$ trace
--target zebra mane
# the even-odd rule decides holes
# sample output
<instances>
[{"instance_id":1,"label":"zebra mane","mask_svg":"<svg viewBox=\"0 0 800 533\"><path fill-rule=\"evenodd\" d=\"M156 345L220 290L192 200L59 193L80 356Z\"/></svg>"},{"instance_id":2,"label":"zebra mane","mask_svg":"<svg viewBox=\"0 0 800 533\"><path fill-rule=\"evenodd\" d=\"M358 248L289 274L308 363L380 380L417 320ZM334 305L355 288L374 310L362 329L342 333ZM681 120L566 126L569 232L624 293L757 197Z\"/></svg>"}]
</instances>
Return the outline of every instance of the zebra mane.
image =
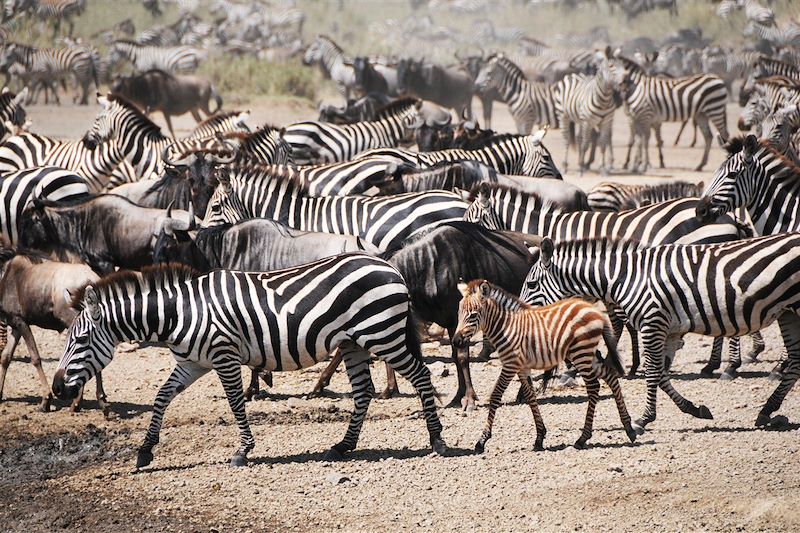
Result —
<instances>
[{"instance_id":1,"label":"zebra mane","mask_svg":"<svg viewBox=\"0 0 800 533\"><path fill-rule=\"evenodd\" d=\"M496 53L489 56L486 61L487 63L492 60L496 59L499 64L506 70L510 71L516 75L520 75L523 79L527 79L527 77L519 66L515 63L503 53Z\"/></svg>"},{"instance_id":2,"label":"zebra mane","mask_svg":"<svg viewBox=\"0 0 800 533\"><path fill-rule=\"evenodd\" d=\"M224 137L227 139L237 139L243 144L247 144L257 142L266 138L275 133L279 133L282 129L269 124L265 124L251 132L247 132L233 131L224 133Z\"/></svg>"},{"instance_id":3,"label":"zebra mane","mask_svg":"<svg viewBox=\"0 0 800 533\"><path fill-rule=\"evenodd\" d=\"M753 82L757 85L774 86L782 88L797 89L798 87L797 83L793 80L784 76L779 75L776 75L758 79Z\"/></svg>"},{"instance_id":4,"label":"zebra mane","mask_svg":"<svg viewBox=\"0 0 800 533\"><path fill-rule=\"evenodd\" d=\"M196 130L202 127L219 124L225 121L241 114L244 111L230 111L226 112L218 112L208 117L202 121L196 124L194 128Z\"/></svg>"},{"instance_id":5,"label":"zebra mane","mask_svg":"<svg viewBox=\"0 0 800 533\"><path fill-rule=\"evenodd\" d=\"M674 199L688 197L697 197L701 195L704 189L704 183L697 184L685 181L675 181L649 186L640 191L629 196L620 204L620 211L628 209L633 209L639 206L642 201L648 200L652 202L659 202L669 199Z\"/></svg>"},{"instance_id":6,"label":"zebra mane","mask_svg":"<svg viewBox=\"0 0 800 533\"><path fill-rule=\"evenodd\" d=\"M485 280L479 279L470 281L467 285L469 294L479 290L479 287L484 283L488 283L490 290L488 297L505 309L511 311L523 311L531 308L531 306L520 299L516 296L500 287L493 284Z\"/></svg>"},{"instance_id":7,"label":"zebra mane","mask_svg":"<svg viewBox=\"0 0 800 533\"><path fill-rule=\"evenodd\" d=\"M620 54L614 56L614 60L617 60L623 63L624 67L629 70L639 72L637 73L646 74L643 67L635 61Z\"/></svg>"},{"instance_id":8,"label":"zebra mane","mask_svg":"<svg viewBox=\"0 0 800 533\"><path fill-rule=\"evenodd\" d=\"M414 97L403 97L405 98L400 98L378 109L375 114L375 122L395 115L405 110L409 107L417 104L420 100Z\"/></svg>"},{"instance_id":9,"label":"zebra mane","mask_svg":"<svg viewBox=\"0 0 800 533\"><path fill-rule=\"evenodd\" d=\"M119 38L121 39L117 39L111 44L124 44L133 46L139 48L140 48L146 45L144 45L135 41L136 40L129 39Z\"/></svg>"},{"instance_id":10,"label":"zebra mane","mask_svg":"<svg viewBox=\"0 0 800 533\"><path fill-rule=\"evenodd\" d=\"M554 242L556 252L563 253L574 253L582 256L586 255L594 257L601 251L619 251L624 253L630 251L635 251L641 248L641 242L635 239L631 239L596 237L586 238L562 240Z\"/></svg>"},{"instance_id":11,"label":"zebra mane","mask_svg":"<svg viewBox=\"0 0 800 533\"><path fill-rule=\"evenodd\" d=\"M156 134L162 137L165 137L162 132L160 127L144 114L142 110L132 102L121 95L114 93L109 93L107 98L111 102L115 102L133 114L136 121L146 130L145 134Z\"/></svg>"},{"instance_id":12,"label":"zebra mane","mask_svg":"<svg viewBox=\"0 0 800 533\"><path fill-rule=\"evenodd\" d=\"M499 193L507 192L513 195L523 196L529 200L529 203L533 203L536 210L543 211L548 210L559 211L561 206L543 198L539 195L533 192L527 192L512 186L487 182L482 182L471 189L467 202L474 202L480 191L481 187L488 189L489 193L493 195Z\"/></svg>"},{"instance_id":13,"label":"zebra mane","mask_svg":"<svg viewBox=\"0 0 800 533\"><path fill-rule=\"evenodd\" d=\"M794 177L800 181L800 167L784 154L779 151L770 143L768 139L758 139L759 148L766 151L771 155L780 161L782 166L783 176L790 175ZM729 157L733 156L741 152L744 148L744 140L747 135L742 135L731 138L724 146L727 152Z\"/></svg>"},{"instance_id":14,"label":"zebra mane","mask_svg":"<svg viewBox=\"0 0 800 533\"><path fill-rule=\"evenodd\" d=\"M325 34L321 34L316 38L318 39L326 42L333 47L336 51L341 53L344 54L344 50L336 43L334 39L329 36Z\"/></svg>"},{"instance_id":15,"label":"zebra mane","mask_svg":"<svg viewBox=\"0 0 800 533\"><path fill-rule=\"evenodd\" d=\"M290 165L270 165L261 163L248 162L232 167L228 167L229 172L244 176L245 180L269 179L286 186L287 194L301 196L308 196L308 190L306 186Z\"/></svg>"},{"instance_id":16,"label":"zebra mane","mask_svg":"<svg viewBox=\"0 0 800 533\"><path fill-rule=\"evenodd\" d=\"M90 282L73 292L70 304L74 309L82 309L86 290L90 285L99 294L105 295L110 298L115 298L120 293L129 294L131 290L152 290L169 285L175 285L199 277L201 273L183 264L170 263L166 264L159 264L145 267L140 271L121 270L110 274L95 282Z\"/></svg>"}]
</instances>

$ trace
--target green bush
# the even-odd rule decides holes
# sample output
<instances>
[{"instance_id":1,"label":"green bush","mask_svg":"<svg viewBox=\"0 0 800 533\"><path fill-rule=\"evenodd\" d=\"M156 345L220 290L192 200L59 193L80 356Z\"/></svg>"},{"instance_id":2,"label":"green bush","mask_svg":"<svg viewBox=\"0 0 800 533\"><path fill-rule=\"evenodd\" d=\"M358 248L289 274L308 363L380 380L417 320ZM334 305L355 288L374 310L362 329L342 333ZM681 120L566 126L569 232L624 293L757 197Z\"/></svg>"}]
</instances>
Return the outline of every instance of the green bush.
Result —
<instances>
[{"instance_id":1,"label":"green bush","mask_svg":"<svg viewBox=\"0 0 800 533\"><path fill-rule=\"evenodd\" d=\"M313 69L305 66L298 60L282 62L271 62L250 57L231 58L219 56L210 58L201 65L197 75L209 78L223 94L232 94L242 97L261 95L280 96L295 96L313 101L316 95L316 88L320 85Z\"/></svg>"}]
</instances>

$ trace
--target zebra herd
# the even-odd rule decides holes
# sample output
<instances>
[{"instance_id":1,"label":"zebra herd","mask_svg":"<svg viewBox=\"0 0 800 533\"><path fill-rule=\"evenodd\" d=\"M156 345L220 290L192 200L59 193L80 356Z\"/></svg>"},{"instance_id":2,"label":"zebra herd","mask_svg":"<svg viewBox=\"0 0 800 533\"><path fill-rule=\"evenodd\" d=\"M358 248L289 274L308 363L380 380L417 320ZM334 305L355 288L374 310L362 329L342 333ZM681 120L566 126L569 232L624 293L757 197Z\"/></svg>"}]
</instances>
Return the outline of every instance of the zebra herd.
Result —
<instances>
[{"instance_id":1,"label":"zebra herd","mask_svg":"<svg viewBox=\"0 0 800 533\"><path fill-rule=\"evenodd\" d=\"M765 55L747 55L746 68L737 67L745 105L739 127L755 127L760 134L731 137L727 129L728 84L720 75L697 73L669 77L652 70L653 56L610 46L583 54L558 80L529 79L518 58L501 52L474 58L471 74L436 71L450 81L468 79L467 103L439 104L462 111L460 120L418 95L419 86L402 78L410 70L424 82L431 65L419 60L396 70L395 87L409 89L368 108L371 116L344 124L315 120L250 128L248 111L225 111L208 118L182 139L166 136L144 111L118 93L97 94L98 112L78 140L57 140L27 130L25 94L3 89L0 105L4 136L0 153L0 320L11 335L0 357L0 395L19 338L37 350L30 326L69 331L52 386L48 388L38 355L31 359L43 384L41 407L48 411L53 397L75 401L91 379L98 379L98 398L108 405L99 379L121 343L166 346L177 363L155 397L150 425L137 454L137 468L151 465L167 407L178 394L213 369L220 380L241 438L230 464L244 466L256 444L246 416L246 401L272 373L308 368L332 357L317 390L343 360L355 403L344 438L328 450L327 459L339 459L355 449L374 391L370 367L373 356L387 364L387 397L396 391L395 371L409 381L419 397L432 450L447 455L431 374L423 360L418 322L435 322L448 331L459 385L451 404L472 411L477 400L469 368L470 339L482 329L486 357L496 349L502 367L476 451L484 451L503 393L515 375L536 423L535 449L542 449L545 430L529 371L553 372L564 362L583 378L588 398L585 424L575 446L584 448L591 437L601 379L611 388L625 434L633 442L655 419L659 387L686 414L710 420L711 410L682 396L670 379L670 368L687 332L715 337L705 375L719 367L723 338L730 337L731 363L722 376L733 380L741 363L741 337L753 339L752 360L766 347L759 331L776 322L786 351L775 372L781 381L757 415L756 426L767 426L800 375L800 257L800 180L796 136L800 123L797 67ZM654 131L663 167L661 124L692 121L706 141L698 171L708 163L713 124L728 155L706 186L677 181L650 186L605 182L586 192L563 181L567 155L560 166L546 145L548 130L561 128L567 151L574 145L583 172L599 149L603 171L612 168L612 121L618 107L624 108L631 131L627 155L642 172L649 166L648 141ZM52 62L54 54L16 44L5 44L3 56L30 74L28 92L52 89L66 77L102 83L103 73L125 60L139 69L192 70L202 58L187 45L154 46L117 39L99 64L90 46L72 44L65 48L86 62ZM347 98L357 88L355 67L330 37L319 36L307 47L302 61L320 66ZM632 337L632 375L637 371L642 347L647 404L642 416L632 421L623 398L617 341L626 327ZM500 133L480 128L469 111L473 94L507 103L518 133ZM38 264L54 272L38 286L17 282ZM500 39L520 34L485 24L481 30ZM271 19L276 26L303 24L295 14ZM746 13L766 26L774 23L748 3ZM441 142L434 150L421 149L431 130ZM243 384L242 366L252 369L249 388ZM245 25L249 10L228 16ZM92 275L74 276L76 263ZM597 351L601 340L608 346L605 358Z\"/></svg>"}]
</instances>

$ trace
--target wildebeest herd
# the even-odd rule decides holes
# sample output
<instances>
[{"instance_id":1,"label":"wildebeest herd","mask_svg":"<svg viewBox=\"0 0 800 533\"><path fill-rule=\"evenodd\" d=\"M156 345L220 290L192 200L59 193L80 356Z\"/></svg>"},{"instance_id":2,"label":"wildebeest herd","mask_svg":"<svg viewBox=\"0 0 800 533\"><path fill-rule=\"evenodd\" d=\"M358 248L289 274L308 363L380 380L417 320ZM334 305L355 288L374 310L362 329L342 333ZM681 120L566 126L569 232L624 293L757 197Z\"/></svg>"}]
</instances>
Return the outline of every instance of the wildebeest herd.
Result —
<instances>
[{"instance_id":1,"label":"wildebeest herd","mask_svg":"<svg viewBox=\"0 0 800 533\"><path fill-rule=\"evenodd\" d=\"M580 374L589 397L585 425L574 446L583 448L590 438L601 379L611 387L626 436L633 442L655 418L659 387L686 413L710 420L710 410L683 397L670 381L670 366L686 332L715 337L706 375L720 366L723 337L731 338L731 363L722 375L733 380L741 363L740 337L753 338L753 360L764 347L759 331L777 321L785 346L784 359L774 372L780 382L757 415L756 426L767 426L800 374L800 170L796 147L800 116L800 25L776 19L771 10L749 0L726 0L714 8L721 17L743 8L752 45L737 51L716 46L695 29L680 30L660 44L646 37L615 44L603 31L564 37L553 47L527 36L524 29L481 24L473 32L489 43L516 43L518 53L459 54L449 67L418 57L388 58L350 57L333 38L319 34L301 47L304 16L300 9L215 0L211 10L224 15L211 25L195 13L200 2L179 1L179 19L129 38L134 31L123 23L94 37L105 43L105 55L89 41L67 38L63 47L37 48L14 40L14 22L37 19L69 22L85 8L83 0L7 1L0 64L11 86L0 95L3 141L0 147L0 224L2 228L0 308L5 344L0 369L0 395L16 345L24 339L41 382L41 407L48 411L54 396L78 409L83 388L94 377L101 408L110 409L100 378L120 344L170 347L177 363L155 398L151 423L137 457L137 468L151 464L166 409L174 397L212 369L219 376L242 438L231 464L244 465L254 445L244 404L273 373L307 368L333 357L315 391L320 391L342 360L352 387L354 407L345 436L326 455L336 460L355 448L375 388L369 371L373 356L385 362L390 377L383 398L396 392L395 371L408 380L419 396L433 451L447 455L434 387L420 347L419 325L430 322L448 331L459 384L450 405L472 410L477 400L469 369L470 338L483 331L483 358L496 351L503 367L490 399L488 423L474 449L484 451L502 395L515 375L536 422L536 449L541 449L546 432L530 371L545 371L545 382L564 363L563 379ZM210 49L226 54L253 54L267 61L281 50L331 79L346 103L320 105L318 120L251 127L247 110L222 110L223 100L211 83L191 74ZM696 170L704 169L713 146L712 125L728 157L703 186L677 181L651 186L604 182L587 193L563 180L570 148L576 147L579 172L589 171L597 156L602 173L613 170L612 124L619 107L631 126L625 165L638 174L649 170L649 137L653 132L663 168L661 124L676 121L700 131L705 146ZM100 109L80 140L57 140L31 131L24 106L65 89L72 80L77 103L85 104L94 85ZM616 343L626 327L633 339L633 375L639 365L641 339L647 395L645 413L631 420L619 380L624 371ZM69 332L52 385L43 371L31 326ZM449 41L428 16L397 23L411 39ZM630 18L650 9L678 10L677 2L615 1ZM494 101L507 105L518 132L489 130ZM758 133L732 137L727 128L727 102L737 95L743 107L739 128ZM189 135L176 139L169 117L190 112L199 124ZM549 130L561 129L567 149L559 165L546 146ZM162 111L172 136L166 136L148 115ZM489 2L453 2L452 9L479 10ZM167 1L144 0L145 7L158 15ZM483 107L484 129L471 106L475 96ZM249 386L243 386L242 366L250 367Z\"/></svg>"}]
</instances>

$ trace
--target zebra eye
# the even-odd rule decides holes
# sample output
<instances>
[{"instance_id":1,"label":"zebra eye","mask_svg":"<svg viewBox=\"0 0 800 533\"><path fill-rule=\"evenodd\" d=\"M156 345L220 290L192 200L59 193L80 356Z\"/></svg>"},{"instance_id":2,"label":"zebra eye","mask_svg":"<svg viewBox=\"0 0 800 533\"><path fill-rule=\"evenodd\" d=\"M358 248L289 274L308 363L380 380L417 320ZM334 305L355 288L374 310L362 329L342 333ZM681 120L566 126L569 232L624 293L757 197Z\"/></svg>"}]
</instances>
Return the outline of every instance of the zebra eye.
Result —
<instances>
[{"instance_id":1,"label":"zebra eye","mask_svg":"<svg viewBox=\"0 0 800 533\"><path fill-rule=\"evenodd\" d=\"M527 281L526 284L529 289L536 289L538 286L538 281Z\"/></svg>"}]
</instances>

